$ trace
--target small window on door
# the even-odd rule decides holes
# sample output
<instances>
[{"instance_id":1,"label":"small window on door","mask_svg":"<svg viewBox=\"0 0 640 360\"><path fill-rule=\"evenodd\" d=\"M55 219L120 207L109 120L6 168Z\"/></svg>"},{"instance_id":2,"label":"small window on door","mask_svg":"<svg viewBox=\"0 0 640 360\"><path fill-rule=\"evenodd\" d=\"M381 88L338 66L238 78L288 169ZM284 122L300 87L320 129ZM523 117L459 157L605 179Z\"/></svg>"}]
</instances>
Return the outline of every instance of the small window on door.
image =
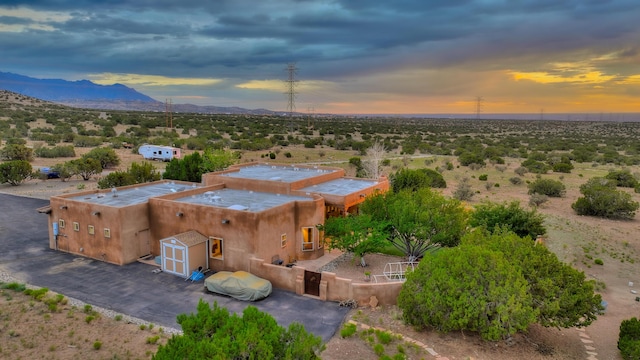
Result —
<instances>
[{"instance_id":1,"label":"small window on door","mask_svg":"<svg viewBox=\"0 0 640 360\"><path fill-rule=\"evenodd\" d=\"M223 240L222 238L210 237L210 257L214 259L223 260Z\"/></svg>"},{"instance_id":2,"label":"small window on door","mask_svg":"<svg viewBox=\"0 0 640 360\"><path fill-rule=\"evenodd\" d=\"M306 227L302 228L302 250L305 251L310 251L314 250L314 228L312 227Z\"/></svg>"}]
</instances>

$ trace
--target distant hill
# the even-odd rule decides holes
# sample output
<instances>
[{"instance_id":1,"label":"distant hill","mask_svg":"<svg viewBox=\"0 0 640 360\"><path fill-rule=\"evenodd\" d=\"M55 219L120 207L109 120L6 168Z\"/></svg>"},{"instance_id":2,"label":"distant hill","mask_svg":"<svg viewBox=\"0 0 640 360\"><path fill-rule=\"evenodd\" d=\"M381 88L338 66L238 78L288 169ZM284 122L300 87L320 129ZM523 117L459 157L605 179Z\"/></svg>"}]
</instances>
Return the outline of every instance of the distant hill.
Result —
<instances>
[{"instance_id":1,"label":"distant hill","mask_svg":"<svg viewBox=\"0 0 640 360\"><path fill-rule=\"evenodd\" d=\"M113 110L158 111L166 111L165 103L157 101L152 98L122 84L100 85L87 80L71 81L59 79L39 79L17 74L5 72L0 72L0 90L5 90L31 97L77 108ZM273 110L257 109L253 110L235 107L201 106L189 104L174 104L170 107L172 112L186 112L216 114L255 114L264 115L277 114Z\"/></svg>"},{"instance_id":2,"label":"distant hill","mask_svg":"<svg viewBox=\"0 0 640 360\"><path fill-rule=\"evenodd\" d=\"M0 89L7 90L43 100L55 102L78 101L115 100L150 102L157 102L156 100L122 84L106 85L99 85L87 80L72 81L68 81L60 79L38 79L16 74L4 72L0 72Z\"/></svg>"}]
</instances>

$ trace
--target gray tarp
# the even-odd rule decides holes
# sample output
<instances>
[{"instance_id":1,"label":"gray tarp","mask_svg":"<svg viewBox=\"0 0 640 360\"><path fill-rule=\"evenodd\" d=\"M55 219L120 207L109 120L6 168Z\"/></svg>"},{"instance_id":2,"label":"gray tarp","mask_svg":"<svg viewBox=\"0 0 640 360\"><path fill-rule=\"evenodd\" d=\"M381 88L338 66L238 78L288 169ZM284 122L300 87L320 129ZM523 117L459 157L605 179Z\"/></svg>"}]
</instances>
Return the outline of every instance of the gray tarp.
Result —
<instances>
[{"instance_id":1,"label":"gray tarp","mask_svg":"<svg viewBox=\"0 0 640 360\"><path fill-rule=\"evenodd\" d=\"M205 286L209 291L233 297L240 300L253 301L265 298L272 293L272 284L267 280L258 277L250 273L243 271L232 272L224 271L220 271L206 278L204 282Z\"/></svg>"}]
</instances>

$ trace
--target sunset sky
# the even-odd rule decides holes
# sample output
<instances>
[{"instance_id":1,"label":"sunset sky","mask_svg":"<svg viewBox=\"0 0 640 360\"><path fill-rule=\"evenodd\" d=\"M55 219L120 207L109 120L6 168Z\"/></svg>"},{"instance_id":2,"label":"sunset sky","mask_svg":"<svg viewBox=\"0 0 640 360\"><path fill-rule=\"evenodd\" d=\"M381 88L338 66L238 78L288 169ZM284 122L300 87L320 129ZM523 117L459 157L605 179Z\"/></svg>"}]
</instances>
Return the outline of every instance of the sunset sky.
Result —
<instances>
[{"instance_id":1,"label":"sunset sky","mask_svg":"<svg viewBox=\"0 0 640 360\"><path fill-rule=\"evenodd\" d=\"M603 113L640 112L640 2L636 0L341 0L329 1L301 0L219 0L213 1L119 0L99 1L81 0L33 1L3 0L0 4L0 70L38 78L87 79L100 84L122 83L160 101L209 105L286 110L287 63L297 64L296 110L300 112L362 114L475 113L477 97L482 96L482 113Z\"/></svg>"}]
</instances>

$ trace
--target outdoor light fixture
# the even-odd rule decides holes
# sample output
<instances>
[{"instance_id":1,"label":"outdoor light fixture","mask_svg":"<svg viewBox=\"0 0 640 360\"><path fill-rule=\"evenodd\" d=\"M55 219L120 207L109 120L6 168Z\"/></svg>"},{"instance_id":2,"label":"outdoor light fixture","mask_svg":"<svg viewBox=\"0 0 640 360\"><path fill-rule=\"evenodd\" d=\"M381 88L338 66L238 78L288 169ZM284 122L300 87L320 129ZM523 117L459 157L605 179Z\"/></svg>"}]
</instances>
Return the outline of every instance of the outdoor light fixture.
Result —
<instances>
[{"instance_id":1,"label":"outdoor light fixture","mask_svg":"<svg viewBox=\"0 0 640 360\"><path fill-rule=\"evenodd\" d=\"M362 198L365 198L367 196L364 194L360 194L361 199Z\"/></svg>"},{"instance_id":2,"label":"outdoor light fixture","mask_svg":"<svg viewBox=\"0 0 640 360\"><path fill-rule=\"evenodd\" d=\"M230 222L229 219L222 219L222 224L228 224Z\"/></svg>"},{"instance_id":3,"label":"outdoor light fixture","mask_svg":"<svg viewBox=\"0 0 640 360\"><path fill-rule=\"evenodd\" d=\"M58 208L63 209L68 209L67 205L62 205Z\"/></svg>"},{"instance_id":4,"label":"outdoor light fixture","mask_svg":"<svg viewBox=\"0 0 640 360\"><path fill-rule=\"evenodd\" d=\"M93 213L92 211L92 215L96 216L100 216L101 213L98 211L94 211Z\"/></svg>"},{"instance_id":5,"label":"outdoor light fixture","mask_svg":"<svg viewBox=\"0 0 640 360\"><path fill-rule=\"evenodd\" d=\"M184 213L182 212L177 212L176 215L178 217L183 217L184 215Z\"/></svg>"}]
</instances>

